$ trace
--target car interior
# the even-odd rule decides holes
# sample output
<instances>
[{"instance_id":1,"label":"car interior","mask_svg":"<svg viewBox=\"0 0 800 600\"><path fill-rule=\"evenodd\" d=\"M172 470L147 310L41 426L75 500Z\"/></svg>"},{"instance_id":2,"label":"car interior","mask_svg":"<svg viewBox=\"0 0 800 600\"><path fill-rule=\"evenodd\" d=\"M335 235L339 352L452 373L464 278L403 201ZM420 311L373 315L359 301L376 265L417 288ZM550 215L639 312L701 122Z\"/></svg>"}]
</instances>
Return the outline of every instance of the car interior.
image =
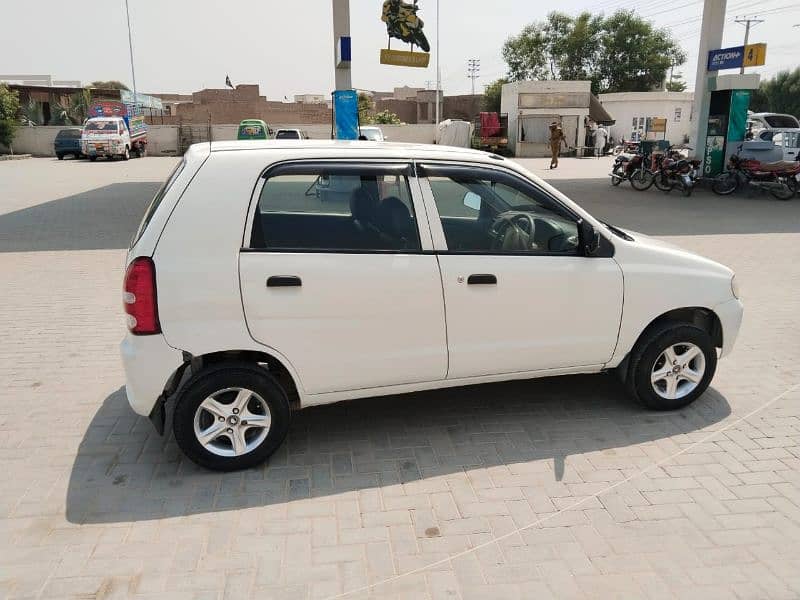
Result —
<instances>
[{"instance_id":1,"label":"car interior","mask_svg":"<svg viewBox=\"0 0 800 600\"><path fill-rule=\"evenodd\" d=\"M257 213L252 230L251 248L412 251L421 249L406 176L364 175L360 176L323 174L315 177L309 187L307 178L301 181L277 181L288 177L279 176L266 182L262 190Z\"/></svg>"}]
</instances>

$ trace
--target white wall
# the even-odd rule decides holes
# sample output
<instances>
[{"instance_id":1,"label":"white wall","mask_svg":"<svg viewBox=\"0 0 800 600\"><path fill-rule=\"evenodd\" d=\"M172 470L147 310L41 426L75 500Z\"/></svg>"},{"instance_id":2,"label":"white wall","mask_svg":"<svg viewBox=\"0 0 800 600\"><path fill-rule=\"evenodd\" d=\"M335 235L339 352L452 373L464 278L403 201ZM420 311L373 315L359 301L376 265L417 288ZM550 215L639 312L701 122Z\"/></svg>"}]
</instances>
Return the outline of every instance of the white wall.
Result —
<instances>
[{"instance_id":1,"label":"white wall","mask_svg":"<svg viewBox=\"0 0 800 600\"><path fill-rule=\"evenodd\" d=\"M63 128L56 126L40 126L36 127L21 127L17 129L13 144L14 154L31 154L37 156L54 156L53 143L57 133ZM178 151L179 126L175 125L149 125L147 153L152 156L167 155L176 155ZM411 125L384 125L380 126L389 141L412 143L434 143L435 124L413 124ZM288 124L272 124L273 129L284 128L294 128L304 130L313 139L330 139L330 125ZM236 140L238 124L224 124L222 125L212 125L212 140Z\"/></svg>"},{"instance_id":2,"label":"white wall","mask_svg":"<svg viewBox=\"0 0 800 600\"><path fill-rule=\"evenodd\" d=\"M616 122L609 130L615 141L619 140L623 135L627 141L631 139L632 129L632 122L634 117L646 117L667 118L666 139L675 144L682 143L685 135L689 136L691 129L690 115L692 111L693 93L673 92L632 92L628 93L600 94L599 98L603 106ZM663 139L664 134L660 133L648 135L648 139ZM675 108L681 108L680 122L675 120Z\"/></svg>"}]
</instances>

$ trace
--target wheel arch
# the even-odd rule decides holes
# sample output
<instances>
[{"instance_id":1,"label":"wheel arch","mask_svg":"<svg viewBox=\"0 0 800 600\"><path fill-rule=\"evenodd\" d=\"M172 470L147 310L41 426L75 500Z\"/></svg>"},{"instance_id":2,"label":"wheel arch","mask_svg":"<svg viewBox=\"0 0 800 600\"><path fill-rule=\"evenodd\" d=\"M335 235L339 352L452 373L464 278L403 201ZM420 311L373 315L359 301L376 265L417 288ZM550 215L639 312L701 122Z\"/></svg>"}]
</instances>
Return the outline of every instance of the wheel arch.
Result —
<instances>
[{"instance_id":1,"label":"wheel arch","mask_svg":"<svg viewBox=\"0 0 800 600\"><path fill-rule=\"evenodd\" d=\"M228 362L248 363L265 368L277 381L283 388L289 400L290 406L293 410L301 408L301 396L296 377L286 365L283 360L269 353L255 350L227 350L211 352L201 355L192 355L187 352L184 353L184 363L173 376L174 382L172 391L167 391L168 399L176 396L190 378L213 366Z\"/></svg>"},{"instance_id":2,"label":"wheel arch","mask_svg":"<svg viewBox=\"0 0 800 600\"><path fill-rule=\"evenodd\" d=\"M667 323L686 323L694 325L708 333L715 347L723 348L723 329L718 315L710 308L694 306L677 308L665 312L652 319L637 337L633 345L628 349L624 359L619 363L618 372L627 376L629 359L632 352L653 329Z\"/></svg>"}]
</instances>

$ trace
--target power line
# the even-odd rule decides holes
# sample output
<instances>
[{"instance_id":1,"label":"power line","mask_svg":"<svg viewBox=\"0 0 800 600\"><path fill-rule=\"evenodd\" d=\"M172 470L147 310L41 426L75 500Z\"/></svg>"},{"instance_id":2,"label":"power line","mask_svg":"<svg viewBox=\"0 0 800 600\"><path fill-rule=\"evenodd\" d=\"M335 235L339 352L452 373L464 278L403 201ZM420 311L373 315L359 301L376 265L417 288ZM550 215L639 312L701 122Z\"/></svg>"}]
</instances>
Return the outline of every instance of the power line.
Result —
<instances>
[{"instance_id":1,"label":"power line","mask_svg":"<svg viewBox=\"0 0 800 600\"><path fill-rule=\"evenodd\" d=\"M468 62L467 76L470 80L471 78L472 95L476 94L475 93L475 79L479 78L480 66L480 59L469 59Z\"/></svg>"}]
</instances>

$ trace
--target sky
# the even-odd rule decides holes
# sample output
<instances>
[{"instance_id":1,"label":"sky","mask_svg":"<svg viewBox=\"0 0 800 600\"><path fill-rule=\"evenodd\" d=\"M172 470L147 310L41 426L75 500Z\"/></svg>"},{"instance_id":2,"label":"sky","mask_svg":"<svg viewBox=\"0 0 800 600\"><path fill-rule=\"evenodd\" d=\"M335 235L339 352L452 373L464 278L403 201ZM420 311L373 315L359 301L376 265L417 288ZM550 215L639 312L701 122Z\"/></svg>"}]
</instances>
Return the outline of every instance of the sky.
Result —
<instances>
[{"instance_id":1,"label":"sky","mask_svg":"<svg viewBox=\"0 0 800 600\"><path fill-rule=\"evenodd\" d=\"M129 0L138 92L187 93L205 88L224 88L226 73L234 83L258 83L262 94L275 101L301 93L329 93L333 87L332 0ZM555 8L572 15L587 10L609 14L618 9L635 7L640 15L669 30L691 57L679 70L692 89L696 70L702 0L639 0L561 0L555 3L532 0L440 0L440 34L442 85L446 95L470 93L471 83L467 76L467 61L473 58L481 61L477 90L506 73L500 49L507 38ZM11 2L2 10L5 21L16 26L4 28L0 67L0 74L51 74L55 79L92 80L118 79L131 86L131 77L124 0L72 0L68 2L45 0L37 5L46 15L31 22L29 3ZM380 21L382 0L350 0L353 86L360 89L388 90L401 85L435 88L435 55L427 69L379 65L379 50L387 44L385 25ZM768 42L766 66L750 70L768 76L798 65L796 41L800 31L800 0L728 0L723 47L741 45L745 28L733 22L736 16L752 16L755 3L766 22L752 28L750 42ZM435 52L437 0L419 0L419 16L425 21L425 31Z\"/></svg>"}]
</instances>

